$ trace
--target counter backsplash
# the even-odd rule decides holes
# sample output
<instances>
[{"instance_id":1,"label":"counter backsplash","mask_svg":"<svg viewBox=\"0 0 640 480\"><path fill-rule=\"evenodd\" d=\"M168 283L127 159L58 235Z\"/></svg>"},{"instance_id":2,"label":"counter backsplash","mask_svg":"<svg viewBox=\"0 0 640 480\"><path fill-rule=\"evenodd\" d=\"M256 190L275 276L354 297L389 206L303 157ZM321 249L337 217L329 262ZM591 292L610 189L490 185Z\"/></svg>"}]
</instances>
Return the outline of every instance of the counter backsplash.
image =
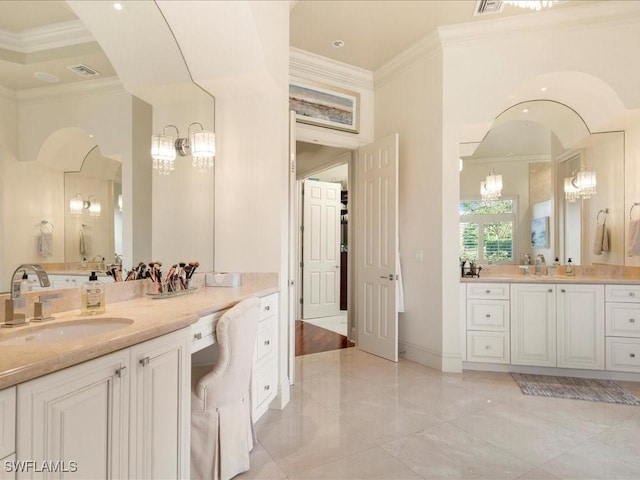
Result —
<instances>
[{"instance_id":1,"label":"counter backsplash","mask_svg":"<svg viewBox=\"0 0 640 480\"><path fill-rule=\"evenodd\" d=\"M34 305L40 295L53 292L60 293L62 297L51 300L51 309L53 314L79 309L81 304L80 287L24 292L20 296L26 299L26 307L19 310L26 313L28 318L33 317ZM110 304L134 299L146 295L152 285L149 279L123 282L113 282L109 280L105 281L106 295L106 307L108 312ZM262 284L269 285L278 279L278 273L242 273L242 284L258 285ZM205 272L196 272L191 279L190 286L203 287ZM4 304L5 300L10 298L10 293L0 294L0 324L5 322L5 313ZM226 288L224 287L212 287L216 288Z\"/></svg>"},{"instance_id":2,"label":"counter backsplash","mask_svg":"<svg viewBox=\"0 0 640 480\"><path fill-rule=\"evenodd\" d=\"M585 279L591 278L598 279L625 280L640 282L640 267L624 266L615 266L600 264L601 265L581 266L574 266L575 277ZM480 277L480 281L482 278L511 277L525 277L523 270L517 265L483 265ZM565 272L565 265L555 267L555 272L553 276L560 277L566 277ZM535 265L529 265L530 272L530 276L535 276L534 271Z\"/></svg>"}]
</instances>

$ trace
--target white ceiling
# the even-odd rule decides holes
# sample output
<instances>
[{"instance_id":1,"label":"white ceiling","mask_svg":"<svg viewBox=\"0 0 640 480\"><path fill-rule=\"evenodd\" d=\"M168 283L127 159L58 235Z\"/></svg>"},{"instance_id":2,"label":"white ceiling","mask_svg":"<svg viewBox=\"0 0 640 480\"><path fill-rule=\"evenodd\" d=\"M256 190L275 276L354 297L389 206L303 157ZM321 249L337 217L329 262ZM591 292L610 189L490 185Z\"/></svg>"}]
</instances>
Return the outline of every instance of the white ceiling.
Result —
<instances>
[{"instance_id":1,"label":"white ceiling","mask_svg":"<svg viewBox=\"0 0 640 480\"><path fill-rule=\"evenodd\" d=\"M371 71L375 71L399 53L439 27L470 22L475 22L517 15L536 15L532 10L506 5L500 13L473 16L477 0L341 0L298 0L290 12L290 45L294 47ZM569 0L555 5L554 9L580 6L594 1ZM334 40L344 40L345 46L337 50L331 45Z\"/></svg>"}]
</instances>

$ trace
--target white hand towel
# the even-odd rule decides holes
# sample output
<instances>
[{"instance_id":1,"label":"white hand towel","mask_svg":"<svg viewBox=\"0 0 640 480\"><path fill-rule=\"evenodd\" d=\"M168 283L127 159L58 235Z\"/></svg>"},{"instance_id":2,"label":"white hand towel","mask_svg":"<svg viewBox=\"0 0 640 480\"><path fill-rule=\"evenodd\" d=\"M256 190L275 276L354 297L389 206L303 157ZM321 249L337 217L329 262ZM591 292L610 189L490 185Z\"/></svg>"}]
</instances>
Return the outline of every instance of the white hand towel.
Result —
<instances>
[{"instance_id":1,"label":"white hand towel","mask_svg":"<svg viewBox=\"0 0 640 480\"><path fill-rule=\"evenodd\" d=\"M47 232L41 231L38 240L38 251L39 255L44 257L48 257L53 255L53 236L52 232Z\"/></svg>"},{"instance_id":2,"label":"white hand towel","mask_svg":"<svg viewBox=\"0 0 640 480\"><path fill-rule=\"evenodd\" d=\"M92 251L92 242L91 231L88 229L84 228L80 230L80 254L86 257L91 255Z\"/></svg>"},{"instance_id":3,"label":"white hand towel","mask_svg":"<svg viewBox=\"0 0 640 480\"><path fill-rule=\"evenodd\" d=\"M629 220L628 230L629 230L628 234L627 255L630 256L634 256L640 255L640 220Z\"/></svg>"},{"instance_id":4,"label":"white hand towel","mask_svg":"<svg viewBox=\"0 0 640 480\"><path fill-rule=\"evenodd\" d=\"M609 233L605 223L597 224L596 228L593 249L593 253L596 255L600 255L604 252L609 252Z\"/></svg>"}]
</instances>

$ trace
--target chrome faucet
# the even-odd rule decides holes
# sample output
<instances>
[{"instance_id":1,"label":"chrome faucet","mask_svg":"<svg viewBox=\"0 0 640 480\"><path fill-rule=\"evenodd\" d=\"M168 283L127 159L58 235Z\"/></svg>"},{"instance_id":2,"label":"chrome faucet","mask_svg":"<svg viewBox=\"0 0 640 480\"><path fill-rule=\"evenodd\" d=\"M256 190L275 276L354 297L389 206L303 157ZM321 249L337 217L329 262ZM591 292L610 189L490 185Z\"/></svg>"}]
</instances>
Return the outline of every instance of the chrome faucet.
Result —
<instances>
[{"instance_id":1,"label":"chrome faucet","mask_svg":"<svg viewBox=\"0 0 640 480\"><path fill-rule=\"evenodd\" d=\"M13 327L27 324L25 313L16 313L15 309L24 307L26 303L24 299L20 295L21 274L18 279L18 274L30 270L36 274L41 287L50 287L50 282L47 273L40 265L34 264L22 264L14 270L11 280L11 298L5 301L5 322L1 327Z\"/></svg>"}]
</instances>

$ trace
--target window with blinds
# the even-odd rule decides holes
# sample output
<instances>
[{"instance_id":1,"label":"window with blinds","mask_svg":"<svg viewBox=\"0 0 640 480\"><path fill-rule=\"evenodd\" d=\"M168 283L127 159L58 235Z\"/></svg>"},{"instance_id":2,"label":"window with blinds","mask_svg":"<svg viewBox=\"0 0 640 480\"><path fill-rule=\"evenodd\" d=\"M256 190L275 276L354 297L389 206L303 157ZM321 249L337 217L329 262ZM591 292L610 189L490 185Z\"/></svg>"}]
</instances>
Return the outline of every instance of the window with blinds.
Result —
<instances>
[{"instance_id":1,"label":"window with blinds","mask_svg":"<svg viewBox=\"0 0 640 480\"><path fill-rule=\"evenodd\" d=\"M507 264L514 263L514 249L515 199L504 198L489 202L484 202L480 200L464 201L459 202L460 228L460 258L468 260L473 260L477 263L500 263Z\"/></svg>"}]
</instances>

